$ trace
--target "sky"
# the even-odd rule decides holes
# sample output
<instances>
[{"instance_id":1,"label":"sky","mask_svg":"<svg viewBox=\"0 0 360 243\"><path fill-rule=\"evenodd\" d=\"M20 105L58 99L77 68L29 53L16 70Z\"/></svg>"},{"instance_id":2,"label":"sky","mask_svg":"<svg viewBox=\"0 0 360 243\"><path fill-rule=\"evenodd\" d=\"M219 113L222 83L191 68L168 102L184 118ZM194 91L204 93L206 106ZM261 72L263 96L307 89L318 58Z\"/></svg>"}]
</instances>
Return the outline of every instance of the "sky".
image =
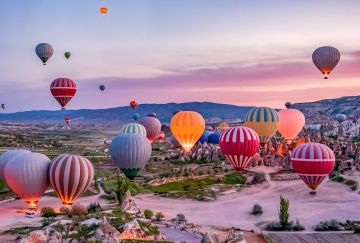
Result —
<instances>
[{"instance_id":1,"label":"sky","mask_svg":"<svg viewBox=\"0 0 360 243\"><path fill-rule=\"evenodd\" d=\"M62 77L72 78L79 87L76 96L68 103L67 109L87 108L92 109L125 106L133 99L141 103L157 103L206 101L248 106L268 106L282 109L285 102L305 102L360 94L360 14L360 1L356 0L323 0L313 1L295 0L291 1L283 0L220 0L79 0L0 0L0 102L7 105L6 112L33 110L56 110L60 107L50 93L49 86L54 79ZM317 48L325 45L335 46L341 53L341 60L327 81L322 79L322 75L312 63L311 54ZM43 66L35 53L35 46L43 41L52 44L55 51L47 65ZM105 5L109 10L106 16L100 15L99 8ZM71 51L72 57L67 61L63 55L65 51ZM97 87L101 84L106 85L106 91L102 94Z\"/></svg>"}]
</instances>

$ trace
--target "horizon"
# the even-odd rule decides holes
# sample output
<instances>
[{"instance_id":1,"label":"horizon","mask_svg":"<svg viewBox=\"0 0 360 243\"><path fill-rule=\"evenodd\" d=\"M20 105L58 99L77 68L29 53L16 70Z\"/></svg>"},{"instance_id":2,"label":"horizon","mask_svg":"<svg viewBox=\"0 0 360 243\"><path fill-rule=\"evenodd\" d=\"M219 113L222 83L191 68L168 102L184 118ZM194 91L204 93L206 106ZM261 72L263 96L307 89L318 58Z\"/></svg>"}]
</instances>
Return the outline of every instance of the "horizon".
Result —
<instances>
[{"instance_id":1,"label":"horizon","mask_svg":"<svg viewBox=\"0 0 360 243\"><path fill-rule=\"evenodd\" d=\"M242 2L227 0L221 2L205 0L189 3L178 0L167 2L158 0L148 1L82 1L42 2L31 0L22 3L5 0L1 4L0 29L4 36L0 40L0 48L2 55L0 59L0 80L3 84L0 91L0 103L6 103L5 113L35 110L58 110L59 106L49 91L50 83L56 78L67 77L77 82L78 92L66 108L70 110L85 109L102 109L127 106L130 100L137 100L139 104L151 103L156 104L194 102L209 102L242 106L267 106L284 109L284 102L302 103L360 94L360 88L358 84L360 57L360 33L353 31L360 19L356 10L360 8L360 2L354 0L344 4L339 1L319 1L315 3L291 3L279 0L275 1ZM322 75L312 63L311 55L315 48L330 44L341 51L341 61L326 81ZM51 43L56 51L44 67L34 52L36 44L42 42ZM106 16L101 16L98 9L104 5L110 10ZM72 51L72 57L67 61L62 54L66 51ZM98 89L99 84L105 84L107 89L102 94Z\"/></svg>"}]
</instances>

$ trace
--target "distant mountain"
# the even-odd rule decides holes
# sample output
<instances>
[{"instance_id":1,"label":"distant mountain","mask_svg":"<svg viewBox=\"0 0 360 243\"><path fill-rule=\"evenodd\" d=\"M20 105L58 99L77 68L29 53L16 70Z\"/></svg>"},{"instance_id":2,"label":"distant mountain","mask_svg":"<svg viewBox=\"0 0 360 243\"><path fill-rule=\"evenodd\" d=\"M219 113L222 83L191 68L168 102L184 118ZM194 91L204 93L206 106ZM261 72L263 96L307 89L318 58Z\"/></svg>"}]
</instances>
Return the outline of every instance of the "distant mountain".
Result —
<instances>
[{"instance_id":1,"label":"distant mountain","mask_svg":"<svg viewBox=\"0 0 360 243\"><path fill-rule=\"evenodd\" d=\"M353 115L360 118L360 96L347 96L349 97L344 97L333 99L327 99L314 102L302 103L297 103L292 105L291 108L297 109L303 112L306 117L312 117L320 115L325 116L332 116L341 113L348 115Z\"/></svg>"},{"instance_id":2,"label":"distant mountain","mask_svg":"<svg viewBox=\"0 0 360 243\"><path fill-rule=\"evenodd\" d=\"M82 123L92 123L96 122L105 123L124 123L132 120L132 115L135 111L141 115L139 116L145 116L150 113L153 112L157 113L159 119L164 123L168 123L170 120L174 112L180 110L191 110L196 111L203 115L205 119L212 118L219 118L234 119L239 118L243 120L248 110L253 107L247 107L207 102L190 102L186 103L151 104L139 105L134 112L129 106L104 109L91 109L69 110L64 110L52 111L44 110L20 112L4 114L0 114L0 121L19 122L35 122L54 123L63 122L65 117L71 117L73 122L78 121Z\"/></svg>"}]
</instances>

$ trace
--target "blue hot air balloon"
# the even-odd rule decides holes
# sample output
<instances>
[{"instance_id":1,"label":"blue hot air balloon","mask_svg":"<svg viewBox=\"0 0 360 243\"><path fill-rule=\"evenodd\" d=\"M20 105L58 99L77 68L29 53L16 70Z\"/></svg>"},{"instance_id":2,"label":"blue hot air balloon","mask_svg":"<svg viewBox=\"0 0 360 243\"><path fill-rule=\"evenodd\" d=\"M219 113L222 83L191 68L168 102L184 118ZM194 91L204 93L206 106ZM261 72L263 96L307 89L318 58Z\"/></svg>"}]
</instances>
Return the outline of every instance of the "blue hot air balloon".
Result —
<instances>
[{"instance_id":1,"label":"blue hot air balloon","mask_svg":"<svg viewBox=\"0 0 360 243\"><path fill-rule=\"evenodd\" d=\"M140 134L146 137L147 133L146 132L146 128L142 125L138 123L128 123L124 125L121 130L121 133L135 133Z\"/></svg>"},{"instance_id":2,"label":"blue hot air balloon","mask_svg":"<svg viewBox=\"0 0 360 243\"><path fill-rule=\"evenodd\" d=\"M204 132L198 141L199 142L202 144L206 142L208 143L208 137L214 132L206 130Z\"/></svg>"},{"instance_id":3,"label":"blue hot air balloon","mask_svg":"<svg viewBox=\"0 0 360 243\"><path fill-rule=\"evenodd\" d=\"M336 120L340 123L341 123L347 119L346 115L344 114L337 114L335 117Z\"/></svg>"},{"instance_id":4,"label":"blue hot air balloon","mask_svg":"<svg viewBox=\"0 0 360 243\"><path fill-rule=\"evenodd\" d=\"M215 133L210 134L208 138L208 143L213 144L219 144L219 142L221 134L217 132L213 132Z\"/></svg>"},{"instance_id":5,"label":"blue hot air balloon","mask_svg":"<svg viewBox=\"0 0 360 243\"><path fill-rule=\"evenodd\" d=\"M151 156L151 152L152 148L150 143L144 135L133 133L123 133L115 137L112 142L110 148L110 154L113 161L123 172L129 179L133 179L138 173L145 165Z\"/></svg>"},{"instance_id":6,"label":"blue hot air balloon","mask_svg":"<svg viewBox=\"0 0 360 243\"><path fill-rule=\"evenodd\" d=\"M54 51L52 45L51 45L47 43L41 43L36 46L35 51L37 55L41 60L43 63L43 65L46 65L47 60L52 56Z\"/></svg>"},{"instance_id":7,"label":"blue hot air balloon","mask_svg":"<svg viewBox=\"0 0 360 243\"><path fill-rule=\"evenodd\" d=\"M139 113L134 113L133 116L132 116L135 121L137 121L139 119L140 115Z\"/></svg>"},{"instance_id":8,"label":"blue hot air balloon","mask_svg":"<svg viewBox=\"0 0 360 243\"><path fill-rule=\"evenodd\" d=\"M101 84L100 86L99 84L99 88L101 92L105 91L106 88L105 85Z\"/></svg>"}]
</instances>

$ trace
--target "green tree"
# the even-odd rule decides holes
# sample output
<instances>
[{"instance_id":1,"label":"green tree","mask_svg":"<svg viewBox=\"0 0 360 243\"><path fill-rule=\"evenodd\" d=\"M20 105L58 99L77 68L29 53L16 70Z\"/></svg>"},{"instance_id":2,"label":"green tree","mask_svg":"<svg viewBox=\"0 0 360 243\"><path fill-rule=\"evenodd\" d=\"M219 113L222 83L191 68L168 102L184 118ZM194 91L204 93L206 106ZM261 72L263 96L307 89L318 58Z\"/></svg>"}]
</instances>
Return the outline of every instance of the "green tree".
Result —
<instances>
[{"instance_id":1,"label":"green tree","mask_svg":"<svg viewBox=\"0 0 360 243\"><path fill-rule=\"evenodd\" d=\"M289 200L285 198L281 195L280 198L280 208L278 213L279 217L279 222L283 228L287 228L287 227L289 224L289 211L288 213L289 207Z\"/></svg>"},{"instance_id":2,"label":"green tree","mask_svg":"<svg viewBox=\"0 0 360 243\"><path fill-rule=\"evenodd\" d=\"M120 178L120 174L118 172L117 179L117 187L115 191L116 197L120 206L121 206L121 204L125 194L129 189L129 184L127 180L127 179Z\"/></svg>"},{"instance_id":3,"label":"green tree","mask_svg":"<svg viewBox=\"0 0 360 243\"><path fill-rule=\"evenodd\" d=\"M151 219L153 216L153 212L151 210L147 209L144 210L144 215L146 219Z\"/></svg>"}]
</instances>

